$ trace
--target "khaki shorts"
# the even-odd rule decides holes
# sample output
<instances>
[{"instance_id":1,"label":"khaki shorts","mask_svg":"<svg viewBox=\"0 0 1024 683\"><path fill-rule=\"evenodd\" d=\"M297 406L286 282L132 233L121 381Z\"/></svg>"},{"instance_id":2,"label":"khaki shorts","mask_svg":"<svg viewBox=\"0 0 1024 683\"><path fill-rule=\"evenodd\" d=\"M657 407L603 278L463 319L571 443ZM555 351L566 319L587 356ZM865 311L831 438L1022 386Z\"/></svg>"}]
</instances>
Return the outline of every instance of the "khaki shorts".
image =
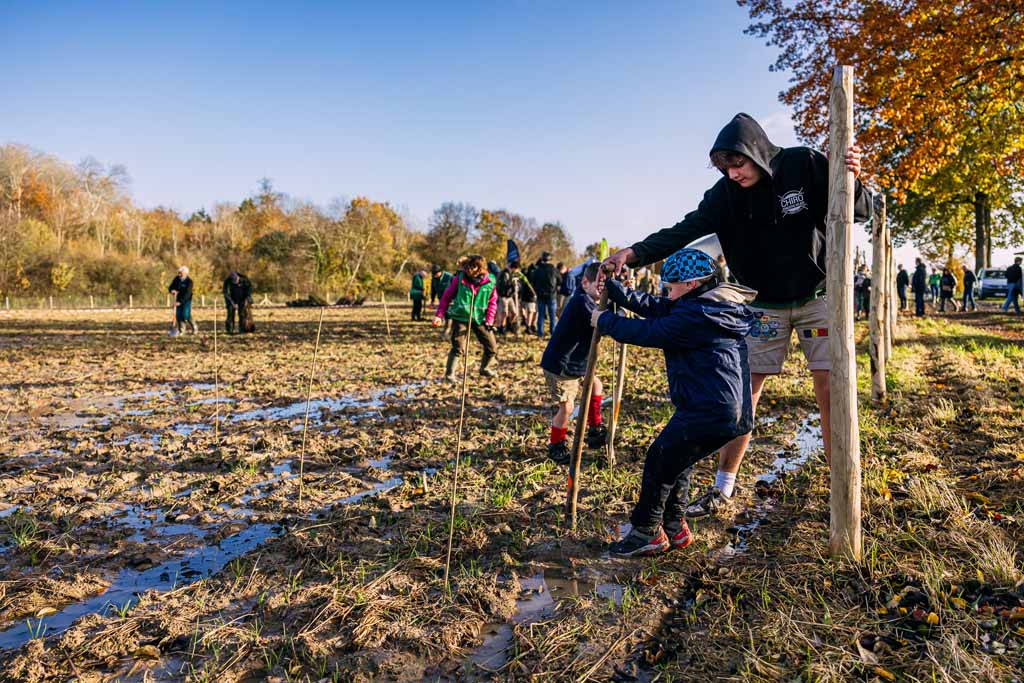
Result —
<instances>
[{"instance_id":1,"label":"khaki shorts","mask_svg":"<svg viewBox=\"0 0 1024 683\"><path fill-rule=\"evenodd\" d=\"M825 297L819 297L802 305L782 308L766 308L750 305L757 319L747 339L750 371L757 374L780 374L788 354L792 332L796 331L801 348L811 370L830 370L827 303Z\"/></svg>"},{"instance_id":2,"label":"khaki shorts","mask_svg":"<svg viewBox=\"0 0 1024 683\"><path fill-rule=\"evenodd\" d=\"M531 313L537 312L537 306L536 302L522 302L521 305L524 311Z\"/></svg>"},{"instance_id":3,"label":"khaki shorts","mask_svg":"<svg viewBox=\"0 0 1024 683\"><path fill-rule=\"evenodd\" d=\"M568 402L574 402L577 394L579 393L581 382L581 378L569 377L552 373L548 370L544 370L545 381L551 397L553 401L557 403Z\"/></svg>"}]
</instances>

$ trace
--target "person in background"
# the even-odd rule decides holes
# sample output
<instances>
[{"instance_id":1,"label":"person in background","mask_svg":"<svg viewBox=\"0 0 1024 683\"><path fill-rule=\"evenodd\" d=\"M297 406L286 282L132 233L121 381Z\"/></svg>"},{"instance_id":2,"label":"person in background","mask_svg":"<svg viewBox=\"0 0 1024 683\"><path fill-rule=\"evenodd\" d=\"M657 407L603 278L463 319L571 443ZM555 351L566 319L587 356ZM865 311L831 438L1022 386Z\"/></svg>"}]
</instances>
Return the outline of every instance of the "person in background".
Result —
<instances>
[{"instance_id":1,"label":"person in background","mask_svg":"<svg viewBox=\"0 0 1024 683\"><path fill-rule=\"evenodd\" d=\"M184 265L179 268L177 275L170 285L168 291L175 296L175 307L176 329L179 334L184 333L186 326L193 334L197 334L197 329L191 317L191 307L193 291L193 282L189 276L189 269Z\"/></svg>"},{"instance_id":2,"label":"person in background","mask_svg":"<svg viewBox=\"0 0 1024 683\"><path fill-rule=\"evenodd\" d=\"M975 301L974 290L977 278L974 273L967 265L963 265L963 284L962 307L966 313L969 305L973 312L978 309Z\"/></svg>"},{"instance_id":3,"label":"person in background","mask_svg":"<svg viewBox=\"0 0 1024 683\"><path fill-rule=\"evenodd\" d=\"M497 376L492 366L497 352L497 344L492 330L497 308L497 294L494 283L490 278L484 258L478 255L470 255L464 262L441 297L433 321L434 327L441 327L445 319L451 319L451 348L448 355L444 379L451 384L457 382L456 363L463 353L471 321L473 333L483 348L483 352L479 372L480 376L489 378Z\"/></svg>"},{"instance_id":4,"label":"person in background","mask_svg":"<svg viewBox=\"0 0 1024 683\"><path fill-rule=\"evenodd\" d=\"M939 290L941 281L941 275L936 268L933 267L931 274L928 278L928 285L934 310L939 302L940 292Z\"/></svg>"},{"instance_id":5,"label":"person in background","mask_svg":"<svg viewBox=\"0 0 1024 683\"><path fill-rule=\"evenodd\" d=\"M1009 307L1012 301L1016 313L1020 314L1021 310L1017 299L1022 295L1022 270L1021 265L1022 261L1022 257L1015 257L1014 264L1006 269L1007 291L1007 297L1002 307L1002 311L1009 312Z\"/></svg>"},{"instance_id":6,"label":"person in background","mask_svg":"<svg viewBox=\"0 0 1024 683\"><path fill-rule=\"evenodd\" d=\"M560 262L556 266L559 276L558 294L557 309L557 314L560 318L567 301L572 296L575 284L572 280L569 267Z\"/></svg>"},{"instance_id":7,"label":"person in background","mask_svg":"<svg viewBox=\"0 0 1024 683\"><path fill-rule=\"evenodd\" d=\"M900 302L899 310L906 310L907 306L907 289L910 283L909 275L902 264L898 266L898 272L896 278L896 283L897 291Z\"/></svg>"},{"instance_id":8,"label":"person in background","mask_svg":"<svg viewBox=\"0 0 1024 683\"><path fill-rule=\"evenodd\" d=\"M928 278L927 269L921 258L917 258L914 274L912 278L912 289L915 299L915 315L920 317L925 315L925 297L928 290Z\"/></svg>"},{"instance_id":9,"label":"person in background","mask_svg":"<svg viewBox=\"0 0 1024 683\"><path fill-rule=\"evenodd\" d=\"M553 332L556 320L556 300L560 278L557 270L551 262L551 254L543 251L531 278L531 282L536 293L538 314L537 323L537 333L539 338L544 338L544 332L545 320L549 321L549 330Z\"/></svg>"},{"instance_id":10,"label":"person in background","mask_svg":"<svg viewBox=\"0 0 1024 683\"><path fill-rule=\"evenodd\" d=\"M955 290L957 286L957 281L948 267L943 267L942 274L940 280L940 300L939 311L945 312L947 300L955 311L959 311L959 305L955 298Z\"/></svg>"},{"instance_id":11,"label":"person in background","mask_svg":"<svg viewBox=\"0 0 1024 683\"><path fill-rule=\"evenodd\" d=\"M239 331L243 333L249 331L248 319L251 314L249 310L253 288L251 281L245 276L237 272L231 272L224 282L223 287L223 292L226 308L226 329L228 334L235 334L235 320L237 315Z\"/></svg>"},{"instance_id":12,"label":"person in background","mask_svg":"<svg viewBox=\"0 0 1024 683\"><path fill-rule=\"evenodd\" d=\"M557 406L552 421L547 453L549 458L561 465L569 464L571 454L568 445L568 432L575 401L585 372L593 334L590 315L596 309L599 296L599 263L595 262L588 265L583 274L581 286L569 300L547 344L540 363L552 402ZM607 430L602 421L601 406L603 388L598 375L594 374L587 424L586 443L592 448L599 448L607 443Z\"/></svg>"},{"instance_id":13,"label":"person in background","mask_svg":"<svg viewBox=\"0 0 1024 683\"><path fill-rule=\"evenodd\" d=\"M521 287L519 291L521 311L523 326L528 334L537 334L537 299L536 292L532 283L532 276L536 268L536 264L531 264L527 268L524 274L526 286Z\"/></svg>"},{"instance_id":14,"label":"person in background","mask_svg":"<svg viewBox=\"0 0 1024 683\"><path fill-rule=\"evenodd\" d=\"M866 264L862 263L858 268L854 278L855 310L855 319L860 319L868 315L870 307L870 287L871 283Z\"/></svg>"},{"instance_id":15,"label":"person in background","mask_svg":"<svg viewBox=\"0 0 1024 683\"><path fill-rule=\"evenodd\" d=\"M422 311L425 294L424 271L420 270L413 273L409 296L412 302L412 321L422 321Z\"/></svg>"},{"instance_id":16,"label":"person in background","mask_svg":"<svg viewBox=\"0 0 1024 683\"><path fill-rule=\"evenodd\" d=\"M430 292L431 298L430 305L434 306L450 282L451 274L445 271L437 264L431 265L431 281Z\"/></svg>"}]
</instances>

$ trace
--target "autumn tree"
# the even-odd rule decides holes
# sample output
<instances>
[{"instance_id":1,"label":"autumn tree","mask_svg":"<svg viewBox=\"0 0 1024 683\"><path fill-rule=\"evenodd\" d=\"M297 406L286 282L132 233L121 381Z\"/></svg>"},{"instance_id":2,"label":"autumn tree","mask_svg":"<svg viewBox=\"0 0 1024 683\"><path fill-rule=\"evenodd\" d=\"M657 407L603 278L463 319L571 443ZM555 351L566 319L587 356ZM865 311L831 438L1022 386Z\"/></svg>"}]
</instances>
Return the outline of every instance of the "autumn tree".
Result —
<instances>
[{"instance_id":1,"label":"autumn tree","mask_svg":"<svg viewBox=\"0 0 1024 683\"><path fill-rule=\"evenodd\" d=\"M506 223L506 212L498 211L482 210L475 227L475 238L473 244L472 251L483 255L485 259L503 264L505 260L508 236L508 227Z\"/></svg>"},{"instance_id":2,"label":"autumn tree","mask_svg":"<svg viewBox=\"0 0 1024 683\"><path fill-rule=\"evenodd\" d=\"M433 214L429 222L429 228L421 245L420 254L426 261L447 268L453 267L458 258L465 254L470 242L471 234L477 223L479 214L476 208L467 203L444 202Z\"/></svg>"},{"instance_id":3,"label":"autumn tree","mask_svg":"<svg viewBox=\"0 0 1024 683\"><path fill-rule=\"evenodd\" d=\"M736 0L748 9L753 22L747 31L781 50L772 70L792 73L791 84L779 97L794 109L801 138L821 148L827 133L828 87L833 63L853 64L857 77L856 138L867 154L866 174L899 203L914 203L912 211L894 211L897 234L911 231L910 218L934 224L969 207L973 214L976 266L982 267L992 242L1006 242L1022 225L1014 197L1024 159L1024 6L1019 0L810 0ZM993 210L1006 219L1001 225L992 223Z\"/></svg>"}]
</instances>

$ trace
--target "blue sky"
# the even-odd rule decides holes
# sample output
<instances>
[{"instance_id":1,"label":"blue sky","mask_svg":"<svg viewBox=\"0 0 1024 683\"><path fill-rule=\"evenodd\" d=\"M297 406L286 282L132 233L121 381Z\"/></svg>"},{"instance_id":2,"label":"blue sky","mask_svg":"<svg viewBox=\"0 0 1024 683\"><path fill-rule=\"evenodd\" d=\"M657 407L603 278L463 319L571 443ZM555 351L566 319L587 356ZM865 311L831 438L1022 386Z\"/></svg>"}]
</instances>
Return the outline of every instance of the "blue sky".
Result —
<instances>
[{"instance_id":1,"label":"blue sky","mask_svg":"<svg viewBox=\"0 0 1024 683\"><path fill-rule=\"evenodd\" d=\"M88 155L129 168L134 198L145 207L167 206L185 213L221 200L237 202L254 191L261 176L270 177L281 192L326 205L334 197L370 196L406 209L420 226L443 200L467 201L481 208L501 208L566 224L579 247L604 237L624 245L682 217L717 177L707 164L707 151L721 125L740 110L758 117L778 144L796 143L789 113L776 97L787 77L767 70L775 52L742 32L748 17L731 0L671 2L346 3L342 2L59 2L5 3L0 12L0 61L0 142L19 142L74 162Z\"/></svg>"}]
</instances>

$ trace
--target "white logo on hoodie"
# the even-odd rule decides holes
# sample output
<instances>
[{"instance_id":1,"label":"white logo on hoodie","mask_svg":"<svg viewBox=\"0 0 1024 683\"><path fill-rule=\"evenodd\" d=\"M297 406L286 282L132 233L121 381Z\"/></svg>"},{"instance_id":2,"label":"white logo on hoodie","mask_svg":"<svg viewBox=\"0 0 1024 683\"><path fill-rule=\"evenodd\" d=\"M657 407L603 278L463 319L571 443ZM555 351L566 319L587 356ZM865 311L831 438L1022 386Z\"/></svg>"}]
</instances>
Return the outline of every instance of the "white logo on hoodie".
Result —
<instances>
[{"instance_id":1,"label":"white logo on hoodie","mask_svg":"<svg viewBox=\"0 0 1024 683\"><path fill-rule=\"evenodd\" d=\"M804 198L804 191L802 187L798 190L792 190L779 197L781 209L783 215L793 215L801 212L809 208Z\"/></svg>"}]
</instances>

